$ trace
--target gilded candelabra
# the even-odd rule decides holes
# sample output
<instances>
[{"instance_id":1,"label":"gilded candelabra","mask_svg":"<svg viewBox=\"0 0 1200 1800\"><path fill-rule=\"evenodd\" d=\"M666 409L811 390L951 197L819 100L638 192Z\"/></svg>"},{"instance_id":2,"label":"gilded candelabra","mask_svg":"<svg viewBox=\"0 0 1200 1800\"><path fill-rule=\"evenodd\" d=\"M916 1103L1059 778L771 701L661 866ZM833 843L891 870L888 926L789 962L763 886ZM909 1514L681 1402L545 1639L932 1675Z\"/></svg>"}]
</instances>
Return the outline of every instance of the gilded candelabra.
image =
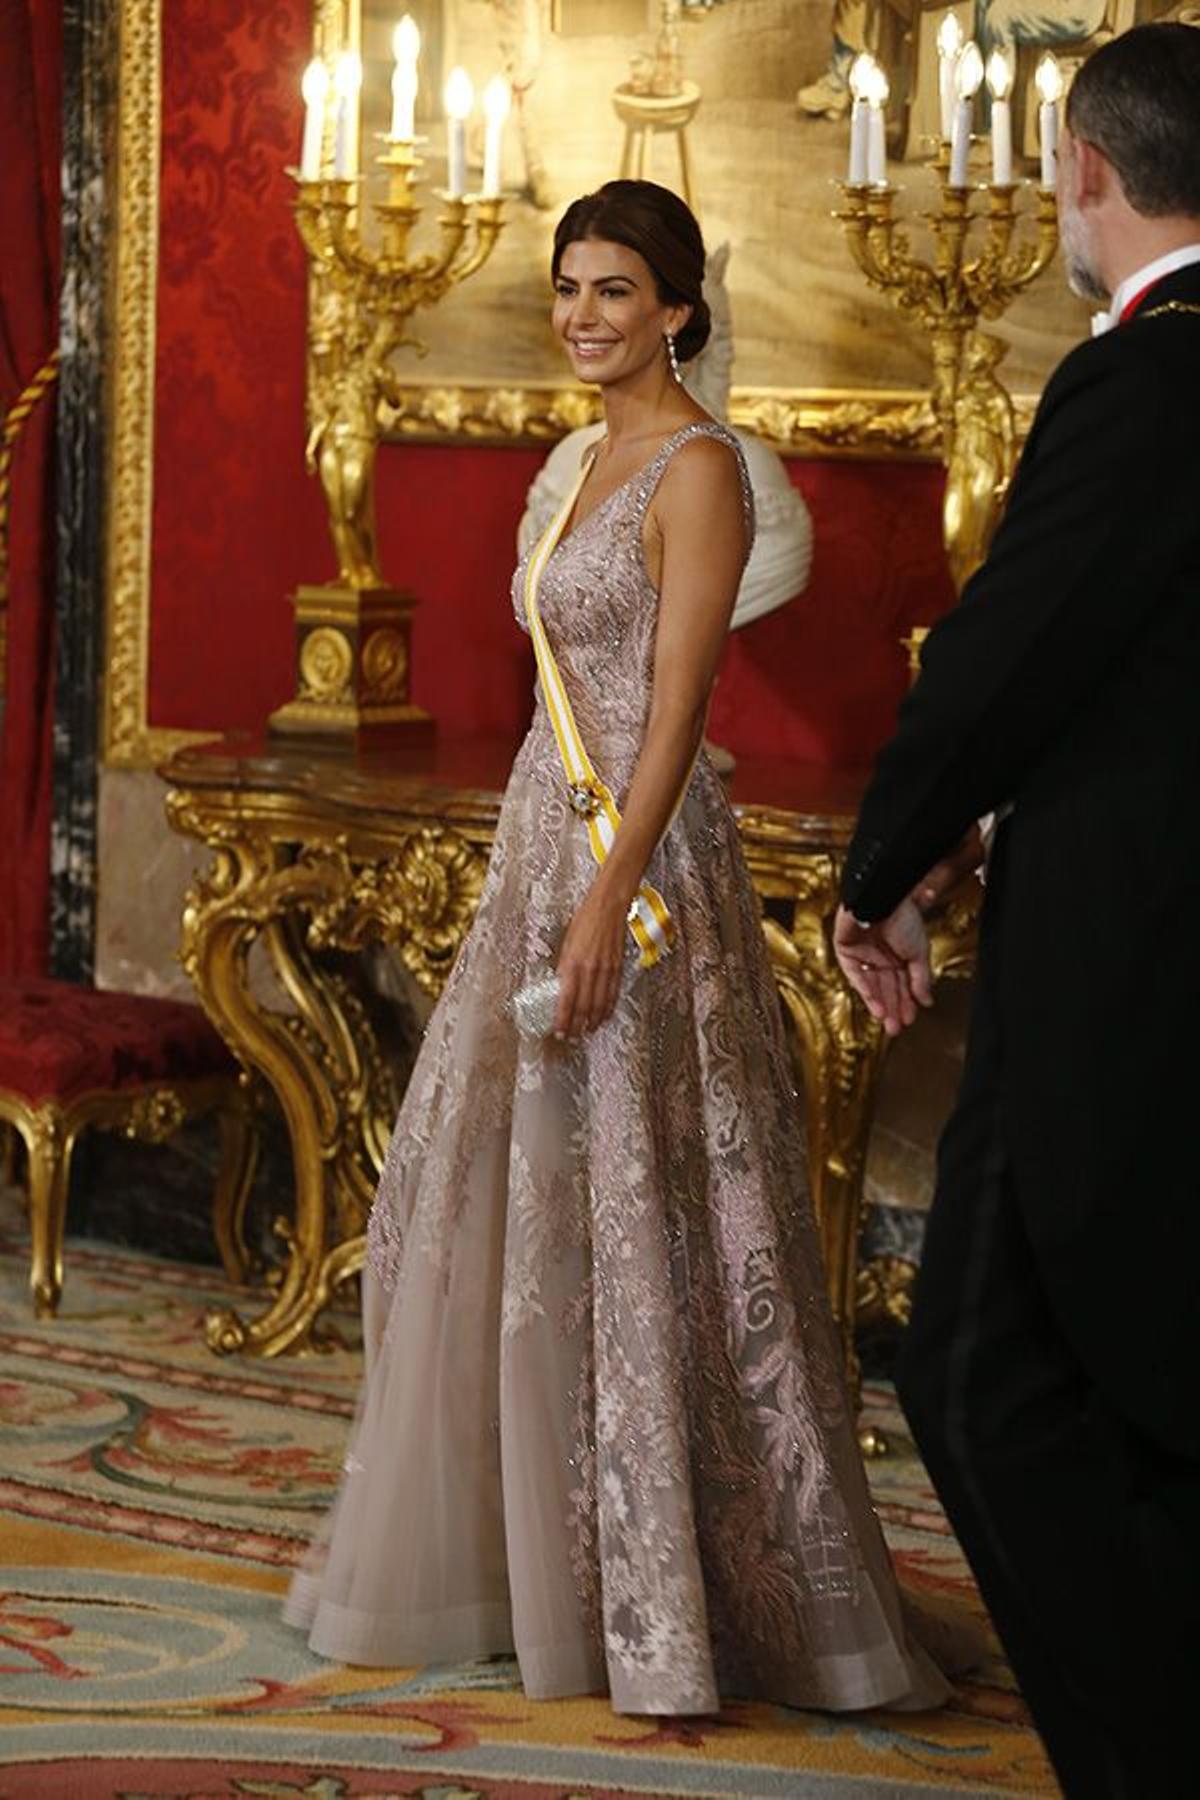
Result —
<instances>
[{"instance_id":1,"label":"gilded candelabra","mask_svg":"<svg viewBox=\"0 0 1200 1800\"><path fill-rule=\"evenodd\" d=\"M442 194L437 249L421 252L409 247L422 210L416 192L421 164L415 141L388 138L377 162L385 174L385 196L370 203L379 223L379 246L367 247L360 230L360 178L297 176L296 222L315 277L311 339L309 468L320 475L338 564L335 583L301 587L295 595L297 696L270 718L272 731L367 742L430 723L409 700L410 628L415 598L386 584L380 569L375 528L374 479L380 401L399 397L392 357L403 345L424 349L409 327L416 310L435 304L488 261L503 226L501 197Z\"/></svg>"},{"instance_id":2,"label":"gilded candelabra","mask_svg":"<svg viewBox=\"0 0 1200 1800\"><path fill-rule=\"evenodd\" d=\"M1007 491L1015 453L1011 401L994 373L1006 347L992 335L978 330L980 319L998 319L1050 263L1058 242L1056 200L1051 188L1037 190L1031 236L1018 244L1017 183L993 183L981 188L951 185L949 151L944 144L931 164L939 185L937 209L924 215L933 235L933 255L927 260L915 255L895 214L896 188L887 182L843 184L845 204L835 215L844 226L851 252L870 284L884 292L904 315L916 318L930 337L933 362L932 403L948 473L944 528L948 557L959 589L984 557Z\"/></svg>"}]
</instances>

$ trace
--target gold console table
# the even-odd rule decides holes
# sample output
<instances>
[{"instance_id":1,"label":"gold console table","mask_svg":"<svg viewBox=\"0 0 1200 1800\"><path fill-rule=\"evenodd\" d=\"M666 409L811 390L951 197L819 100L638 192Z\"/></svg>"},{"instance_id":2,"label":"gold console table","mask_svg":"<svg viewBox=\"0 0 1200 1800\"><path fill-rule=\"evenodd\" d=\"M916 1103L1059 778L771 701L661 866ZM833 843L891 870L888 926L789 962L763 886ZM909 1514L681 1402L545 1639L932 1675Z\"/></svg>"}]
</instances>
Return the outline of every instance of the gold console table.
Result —
<instances>
[{"instance_id":1,"label":"gold console table","mask_svg":"<svg viewBox=\"0 0 1200 1800\"><path fill-rule=\"evenodd\" d=\"M511 741L442 739L422 746L341 755L288 743L229 740L180 750L163 767L170 823L213 851L213 862L186 896L181 956L205 1009L241 1061L275 1090L289 1131L295 1170L295 1209L277 1224L288 1258L258 1317L215 1313L207 1329L213 1349L271 1355L304 1346L335 1288L362 1266L365 1221L394 1116L396 1097L351 955L375 937L387 942L429 997L437 997L474 915L514 746ZM737 766L732 791L745 853L763 908L765 937L803 1067L812 1190L832 1299L852 1372L863 1170L873 1099L883 1051L882 1036L841 977L829 943L840 868L865 778L804 765L745 761ZM969 973L973 951L973 898L944 912L933 941L937 973ZM256 942L266 950L290 1009L257 998L249 960Z\"/></svg>"}]
</instances>

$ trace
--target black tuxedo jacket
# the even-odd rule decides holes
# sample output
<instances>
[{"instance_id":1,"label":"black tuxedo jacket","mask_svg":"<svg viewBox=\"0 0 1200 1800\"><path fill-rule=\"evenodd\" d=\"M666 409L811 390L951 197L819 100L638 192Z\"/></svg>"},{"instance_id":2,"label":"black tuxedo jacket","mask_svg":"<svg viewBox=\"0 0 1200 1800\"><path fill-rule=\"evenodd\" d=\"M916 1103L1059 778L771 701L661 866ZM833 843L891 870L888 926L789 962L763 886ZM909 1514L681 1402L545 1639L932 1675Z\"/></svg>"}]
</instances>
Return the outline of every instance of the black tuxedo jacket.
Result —
<instances>
[{"instance_id":1,"label":"black tuxedo jacket","mask_svg":"<svg viewBox=\"0 0 1200 1800\"><path fill-rule=\"evenodd\" d=\"M902 709L897 734L879 757L846 864L842 898L860 920L884 917L979 815L1014 804L996 839L982 926L976 1006L989 1012L967 1055L986 1055L1019 1202L1060 1324L1108 1397L1143 1430L1187 1454L1200 1455L1200 1412L1188 1384L1200 1367L1200 310L1200 264L1155 284L1130 321L1072 351L1046 386L989 559L926 642L920 675Z\"/></svg>"}]
</instances>

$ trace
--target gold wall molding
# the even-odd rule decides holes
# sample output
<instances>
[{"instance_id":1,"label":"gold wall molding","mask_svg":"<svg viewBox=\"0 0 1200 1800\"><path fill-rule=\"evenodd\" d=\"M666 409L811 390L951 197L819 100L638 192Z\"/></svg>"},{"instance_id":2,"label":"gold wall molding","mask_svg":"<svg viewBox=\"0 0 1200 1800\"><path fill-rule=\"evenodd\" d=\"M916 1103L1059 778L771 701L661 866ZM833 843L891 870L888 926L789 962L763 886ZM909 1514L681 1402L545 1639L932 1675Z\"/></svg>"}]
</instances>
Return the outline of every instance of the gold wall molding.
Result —
<instances>
[{"instance_id":1,"label":"gold wall molding","mask_svg":"<svg viewBox=\"0 0 1200 1800\"><path fill-rule=\"evenodd\" d=\"M857 458L893 457L937 461L940 455L940 433L929 393L921 390L770 389L733 388L729 422L762 437L787 454ZM551 442L602 417L598 393L568 384L499 385L411 383L401 386L380 411L384 430L393 440L426 442L451 441L502 444ZM1036 405L1036 395L1015 400L1019 437L1025 436Z\"/></svg>"},{"instance_id":2,"label":"gold wall molding","mask_svg":"<svg viewBox=\"0 0 1200 1800\"><path fill-rule=\"evenodd\" d=\"M161 0L121 0L119 26L116 197L112 284L115 356L112 376L107 529L106 651L102 718L102 755L109 766L142 767L152 765L180 745L210 734L150 727L148 720L148 679L150 608L150 558L154 453L153 448L161 113Z\"/></svg>"},{"instance_id":3,"label":"gold wall molding","mask_svg":"<svg viewBox=\"0 0 1200 1800\"><path fill-rule=\"evenodd\" d=\"M107 609L102 754L109 767L146 768L161 762L181 745L219 735L220 727L197 732L149 724L150 551L153 495L155 330L158 262L162 0L120 0L119 111L116 159L116 224L113 236L114 367L112 372L107 531ZM938 459L937 430L928 394L917 390L802 390L734 388L730 422L757 433L790 455ZM509 445L549 443L600 416L597 394L569 384L528 386L404 384L381 416L388 434L399 441ZM318 48L340 40L352 23L346 0L318 0L315 13ZM1018 436L1024 438L1036 401L1032 395L1016 400Z\"/></svg>"}]
</instances>

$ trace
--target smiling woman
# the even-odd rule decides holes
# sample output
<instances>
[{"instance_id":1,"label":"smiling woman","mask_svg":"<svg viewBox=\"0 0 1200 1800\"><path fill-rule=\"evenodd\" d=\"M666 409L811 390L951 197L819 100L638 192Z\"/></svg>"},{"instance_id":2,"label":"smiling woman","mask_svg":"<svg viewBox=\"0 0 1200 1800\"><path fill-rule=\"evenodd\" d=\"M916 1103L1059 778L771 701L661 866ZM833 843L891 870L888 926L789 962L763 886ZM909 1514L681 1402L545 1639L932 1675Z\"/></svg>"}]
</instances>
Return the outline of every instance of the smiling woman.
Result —
<instances>
[{"instance_id":1,"label":"smiling woman","mask_svg":"<svg viewBox=\"0 0 1200 1800\"><path fill-rule=\"evenodd\" d=\"M364 1292L366 1387L338 1501L287 1606L317 1652L348 1663L409 1664L515 1652L531 1698L609 1690L615 1709L636 1714L713 1713L722 1692L832 1709L939 1703L949 1687L910 1627L869 1501L806 1188L805 1149L758 908L723 785L699 748L712 681L754 531L749 480L737 441L678 382L669 337L685 357L705 342L704 243L682 201L650 183L616 182L572 205L556 232L554 325L579 375L599 386L607 431L513 583L517 618L533 632L540 677L534 721L512 769L477 917L430 1022L391 1142L369 1226Z\"/></svg>"}]
</instances>

